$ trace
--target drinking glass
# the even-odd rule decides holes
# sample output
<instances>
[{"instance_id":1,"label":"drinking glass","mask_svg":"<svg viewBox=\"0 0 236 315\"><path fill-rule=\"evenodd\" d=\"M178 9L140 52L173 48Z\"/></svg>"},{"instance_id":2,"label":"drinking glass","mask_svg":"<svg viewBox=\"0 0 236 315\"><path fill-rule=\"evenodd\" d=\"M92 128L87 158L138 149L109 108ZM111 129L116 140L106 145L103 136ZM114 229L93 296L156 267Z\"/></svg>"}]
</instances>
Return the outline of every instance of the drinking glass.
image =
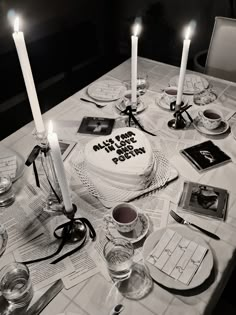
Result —
<instances>
[{"instance_id":1,"label":"drinking glass","mask_svg":"<svg viewBox=\"0 0 236 315\"><path fill-rule=\"evenodd\" d=\"M144 73L138 73L137 78L137 92L138 92L140 96L145 94L148 88L149 88L148 75ZM127 89L127 90L131 90L131 80L124 80L123 83Z\"/></svg>"},{"instance_id":2,"label":"drinking glass","mask_svg":"<svg viewBox=\"0 0 236 315\"><path fill-rule=\"evenodd\" d=\"M194 84L194 89L193 100L194 104L201 106L202 106L206 105L215 101L217 97L214 91L213 90L212 86L208 86L210 87L203 89L200 85L200 87L196 84Z\"/></svg>"},{"instance_id":3,"label":"drinking glass","mask_svg":"<svg viewBox=\"0 0 236 315\"><path fill-rule=\"evenodd\" d=\"M30 302L33 296L33 290L29 270L27 266L21 263L12 263L7 265L1 269L0 274L0 290L2 295L8 302L13 308L17 308L25 306Z\"/></svg>"},{"instance_id":4,"label":"drinking glass","mask_svg":"<svg viewBox=\"0 0 236 315\"><path fill-rule=\"evenodd\" d=\"M121 281L126 279L130 277L131 272L131 268L133 261L134 250L133 246L129 241L122 238L115 238L110 240L105 244L103 252L107 265L111 278L115 281Z\"/></svg>"},{"instance_id":5,"label":"drinking glass","mask_svg":"<svg viewBox=\"0 0 236 315\"><path fill-rule=\"evenodd\" d=\"M15 199L15 195L12 188L12 182L10 176L6 175L0 175L0 207L5 207L9 206L14 203Z\"/></svg>"}]
</instances>

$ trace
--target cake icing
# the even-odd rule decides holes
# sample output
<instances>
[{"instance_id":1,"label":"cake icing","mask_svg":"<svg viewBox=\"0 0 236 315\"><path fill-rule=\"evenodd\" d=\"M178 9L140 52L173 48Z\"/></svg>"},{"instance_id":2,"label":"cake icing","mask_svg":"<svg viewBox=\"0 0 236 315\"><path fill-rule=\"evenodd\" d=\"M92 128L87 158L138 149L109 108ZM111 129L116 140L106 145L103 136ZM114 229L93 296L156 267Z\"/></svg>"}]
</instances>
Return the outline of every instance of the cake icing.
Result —
<instances>
[{"instance_id":1,"label":"cake icing","mask_svg":"<svg viewBox=\"0 0 236 315\"><path fill-rule=\"evenodd\" d=\"M98 177L103 181L116 187L122 187L123 189L134 190L141 190L149 186L156 172L156 163L152 149L149 141L141 131L135 128L126 127L117 129L110 135L98 137L90 141L85 147L85 161L87 169L93 177L94 176Z\"/></svg>"}]
</instances>

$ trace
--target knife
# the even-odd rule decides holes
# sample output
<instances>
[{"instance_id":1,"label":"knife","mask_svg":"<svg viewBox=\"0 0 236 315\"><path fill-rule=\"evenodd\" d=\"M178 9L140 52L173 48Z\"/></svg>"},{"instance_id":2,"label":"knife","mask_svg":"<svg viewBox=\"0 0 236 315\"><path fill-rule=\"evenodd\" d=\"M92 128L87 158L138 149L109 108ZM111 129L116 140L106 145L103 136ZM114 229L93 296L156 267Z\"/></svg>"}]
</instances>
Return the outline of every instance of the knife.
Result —
<instances>
[{"instance_id":1,"label":"knife","mask_svg":"<svg viewBox=\"0 0 236 315\"><path fill-rule=\"evenodd\" d=\"M181 217L176 213L172 210L171 209L170 214L178 223L192 226L198 229L202 232L210 237L214 238L212 239L220 240L220 239L217 235L210 232L202 228L197 225L196 225L193 223L191 223L187 221Z\"/></svg>"},{"instance_id":2,"label":"knife","mask_svg":"<svg viewBox=\"0 0 236 315\"><path fill-rule=\"evenodd\" d=\"M27 310L26 315L37 315L41 313L41 312L49 303L63 288L63 283L61 279L59 279L34 303L31 307Z\"/></svg>"}]
</instances>

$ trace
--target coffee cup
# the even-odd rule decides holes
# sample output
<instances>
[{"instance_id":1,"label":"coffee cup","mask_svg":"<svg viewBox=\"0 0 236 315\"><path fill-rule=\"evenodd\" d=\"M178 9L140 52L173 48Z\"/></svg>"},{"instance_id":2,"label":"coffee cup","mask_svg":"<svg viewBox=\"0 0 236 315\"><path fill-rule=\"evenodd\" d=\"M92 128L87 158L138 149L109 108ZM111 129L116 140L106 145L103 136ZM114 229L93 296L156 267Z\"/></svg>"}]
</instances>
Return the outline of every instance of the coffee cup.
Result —
<instances>
[{"instance_id":1,"label":"coffee cup","mask_svg":"<svg viewBox=\"0 0 236 315\"><path fill-rule=\"evenodd\" d=\"M198 115L203 125L206 129L211 130L216 129L220 124L222 120L222 115L220 111L213 109L206 109L198 112Z\"/></svg>"},{"instance_id":2,"label":"coffee cup","mask_svg":"<svg viewBox=\"0 0 236 315\"><path fill-rule=\"evenodd\" d=\"M115 206L112 210L112 215L111 213L113 223L116 229L121 232L124 233L130 232L134 229L138 219L138 213L137 209L134 205L127 203L123 203Z\"/></svg>"},{"instance_id":3,"label":"coffee cup","mask_svg":"<svg viewBox=\"0 0 236 315\"><path fill-rule=\"evenodd\" d=\"M171 105L176 102L177 94L177 88L173 86L171 86L164 89L164 100L169 107L170 105L170 109L173 110L174 110L175 105Z\"/></svg>"}]
</instances>

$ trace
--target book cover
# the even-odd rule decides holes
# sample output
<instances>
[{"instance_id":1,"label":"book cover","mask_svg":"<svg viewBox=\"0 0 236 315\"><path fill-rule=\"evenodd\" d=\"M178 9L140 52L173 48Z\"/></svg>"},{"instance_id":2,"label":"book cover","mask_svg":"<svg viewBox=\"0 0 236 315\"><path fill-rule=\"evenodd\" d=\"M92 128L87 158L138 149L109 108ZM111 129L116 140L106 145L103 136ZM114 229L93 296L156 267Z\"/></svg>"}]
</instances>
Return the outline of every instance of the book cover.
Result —
<instances>
[{"instance_id":1,"label":"book cover","mask_svg":"<svg viewBox=\"0 0 236 315\"><path fill-rule=\"evenodd\" d=\"M98 135L109 135L112 131L114 125L115 119L99 117L84 117L78 130L79 133L91 134Z\"/></svg>"},{"instance_id":2,"label":"book cover","mask_svg":"<svg viewBox=\"0 0 236 315\"><path fill-rule=\"evenodd\" d=\"M217 146L210 140L204 142L187 148L180 151L180 152L192 165L192 166L200 172L204 171L223 164L231 161L231 158Z\"/></svg>"},{"instance_id":3,"label":"book cover","mask_svg":"<svg viewBox=\"0 0 236 315\"><path fill-rule=\"evenodd\" d=\"M226 212L228 199L228 191L217 187L186 181L184 184L183 191L180 199L179 206L184 210L192 212L196 214L201 215L212 217L217 219L224 220Z\"/></svg>"}]
</instances>

